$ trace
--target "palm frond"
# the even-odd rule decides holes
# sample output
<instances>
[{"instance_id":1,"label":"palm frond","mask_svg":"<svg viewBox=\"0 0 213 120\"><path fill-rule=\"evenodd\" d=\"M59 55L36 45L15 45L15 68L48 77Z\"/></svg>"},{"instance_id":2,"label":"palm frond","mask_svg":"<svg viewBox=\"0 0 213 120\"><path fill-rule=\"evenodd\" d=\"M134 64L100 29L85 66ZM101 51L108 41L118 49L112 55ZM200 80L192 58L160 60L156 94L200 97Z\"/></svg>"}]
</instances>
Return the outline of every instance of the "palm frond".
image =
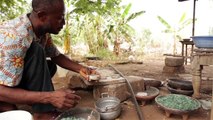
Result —
<instances>
[{"instance_id":1,"label":"palm frond","mask_svg":"<svg viewBox=\"0 0 213 120\"><path fill-rule=\"evenodd\" d=\"M185 21L186 17L186 13L183 13L178 23L181 24Z\"/></svg>"},{"instance_id":2,"label":"palm frond","mask_svg":"<svg viewBox=\"0 0 213 120\"><path fill-rule=\"evenodd\" d=\"M171 28L171 24L170 26L168 22L165 22L167 21L162 18L163 17L157 16L158 20L167 28L165 29L169 29L166 31L171 30L172 26Z\"/></svg>"},{"instance_id":3,"label":"palm frond","mask_svg":"<svg viewBox=\"0 0 213 120\"><path fill-rule=\"evenodd\" d=\"M123 19L127 16L131 8L132 4L130 2L125 9L121 16Z\"/></svg>"},{"instance_id":4,"label":"palm frond","mask_svg":"<svg viewBox=\"0 0 213 120\"><path fill-rule=\"evenodd\" d=\"M145 13L145 11L140 11L138 12L132 13L127 19L125 22L126 23L132 20L133 19L134 19L139 16Z\"/></svg>"},{"instance_id":5,"label":"palm frond","mask_svg":"<svg viewBox=\"0 0 213 120\"><path fill-rule=\"evenodd\" d=\"M187 26L191 24L192 24L192 19L188 19L186 20L182 23L177 31L178 31L178 32L182 30Z\"/></svg>"}]
</instances>

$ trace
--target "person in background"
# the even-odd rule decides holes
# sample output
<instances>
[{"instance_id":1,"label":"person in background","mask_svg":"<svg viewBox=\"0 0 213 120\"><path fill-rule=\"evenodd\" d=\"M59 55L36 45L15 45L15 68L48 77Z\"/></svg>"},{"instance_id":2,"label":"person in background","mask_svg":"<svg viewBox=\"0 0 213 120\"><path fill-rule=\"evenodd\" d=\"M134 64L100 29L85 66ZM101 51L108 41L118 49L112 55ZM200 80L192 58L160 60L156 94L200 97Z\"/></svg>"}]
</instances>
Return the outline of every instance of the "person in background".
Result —
<instances>
[{"instance_id":1,"label":"person in background","mask_svg":"<svg viewBox=\"0 0 213 120\"><path fill-rule=\"evenodd\" d=\"M56 64L63 68L82 74L87 79L89 74L99 74L94 70L90 69L75 62L59 52L53 42L50 34L58 34L63 27L65 23L64 15L65 13L65 6L63 0L32 0L32 10L29 14L23 15L12 20L10 20L0 24L0 111L2 112L17 109L16 104L25 104L32 105L33 115L35 120L45 120L54 119L53 117L58 115L56 111L58 109L65 110L74 107L78 104L81 97L75 94L75 91L68 89L54 90L53 84L51 79L56 72L57 69ZM51 60L47 60L48 57Z\"/></svg>"}]
</instances>

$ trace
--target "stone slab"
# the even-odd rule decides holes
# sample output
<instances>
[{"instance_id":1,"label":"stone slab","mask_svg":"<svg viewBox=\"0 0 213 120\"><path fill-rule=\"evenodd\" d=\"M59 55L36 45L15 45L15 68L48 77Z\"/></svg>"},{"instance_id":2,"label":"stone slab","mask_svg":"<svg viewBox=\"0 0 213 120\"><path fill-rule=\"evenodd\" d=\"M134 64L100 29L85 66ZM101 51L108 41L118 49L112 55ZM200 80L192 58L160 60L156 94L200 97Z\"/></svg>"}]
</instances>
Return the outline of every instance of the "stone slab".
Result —
<instances>
[{"instance_id":1,"label":"stone slab","mask_svg":"<svg viewBox=\"0 0 213 120\"><path fill-rule=\"evenodd\" d=\"M145 87L146 86L148 86L157 87L157 88L162 86L162 82L159 80L157 80L153 78L149 78L143 77Z\"/></svg>"},{"instance_id":2,"label":"stone slab","mask_svg":"<svg viewBox=\"0 0 213 120\"><path fill-rule=\"evenodd\" d=\"M167 56L165 59L165 65L168 66L173 67L182 66L184 63L184 57L179 57L171 56Z\"/></svg>"},{"instance_id":3,"label":"stone slab","mask_svg":"<svg viewBox=\"0 0 213 120\"><path fill-rule=\"evenodd\" d=\"M122 101L123 101L131 97L131 91L130 93L129 88L126 82L124 83L119 83L115 84L105 85L99 86L101 85L94 86L93 91L93 96L95 100L96 98L96 100L102 97L102 94L105 93L109 95L109 96L113 96L118 98ZM135 93L136 93L140 91L144 91L144 81L142 77L136 76L126 76L126 77L130 83L132 88Z\"/></svg>"},{"instance_id":4,"label":"stone slab","mask_svg":"<svg viewBox=\"0 0 213 120\"><path fill-rule=\"evenodd\" d=\"M69 80L69 88L74 89L78 88L85 89L86 89L92 86L92 85L85 84L85 82L84 82L82 77L81 76L76 74L72 75L70 74L71 75L67 75L67 79Z\"/></svg>"},{"instance_id":5,"label":"stone slab","mask_svg":"<svg viewBox=\"0 0 213 120\"><path fill-rule=\"evenodd\" d=\"M164 66L163 69L163 73L185 73L185 69L184 66L171 67L169 66Z\"/></svg>"}]
</instances>

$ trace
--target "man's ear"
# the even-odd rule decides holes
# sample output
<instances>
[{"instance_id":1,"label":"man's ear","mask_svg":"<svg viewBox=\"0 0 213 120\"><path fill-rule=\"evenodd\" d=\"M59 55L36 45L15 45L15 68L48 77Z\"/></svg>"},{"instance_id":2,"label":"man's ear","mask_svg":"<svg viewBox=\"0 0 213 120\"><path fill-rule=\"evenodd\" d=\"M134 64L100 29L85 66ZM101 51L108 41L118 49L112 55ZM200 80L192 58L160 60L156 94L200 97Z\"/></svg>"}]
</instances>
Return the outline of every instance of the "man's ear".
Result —
<instances>
[{"instance_id":1,"label":"man's ear","mask_svg":"<svg viewBox=\"0 0 213 120\"><path fill-rule=\"evenodd\" d=\"M45 21L47 17L47 13L44 11L41 11L37 12L38 17L41 21Z\"/></svg>"}]
</instances>

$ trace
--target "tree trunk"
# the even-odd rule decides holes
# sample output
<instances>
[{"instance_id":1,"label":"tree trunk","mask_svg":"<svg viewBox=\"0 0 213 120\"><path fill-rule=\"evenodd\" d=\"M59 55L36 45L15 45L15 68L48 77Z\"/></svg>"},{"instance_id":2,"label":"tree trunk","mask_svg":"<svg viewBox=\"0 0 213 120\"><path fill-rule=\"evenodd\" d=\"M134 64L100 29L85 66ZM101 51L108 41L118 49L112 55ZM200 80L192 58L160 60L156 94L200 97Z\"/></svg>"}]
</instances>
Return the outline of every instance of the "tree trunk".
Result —
<instances>
[{"instance_id":1,"label":"tree trunk","mask_svg":"<svg viewBox=\"0 0 213 120\"><path fill-rule=\"evenodd\" d=\"M64 43L64 52L65 54L69 54L70 52L70 35L69 34L65 34Z\"/></svg>"}]
</instances>

